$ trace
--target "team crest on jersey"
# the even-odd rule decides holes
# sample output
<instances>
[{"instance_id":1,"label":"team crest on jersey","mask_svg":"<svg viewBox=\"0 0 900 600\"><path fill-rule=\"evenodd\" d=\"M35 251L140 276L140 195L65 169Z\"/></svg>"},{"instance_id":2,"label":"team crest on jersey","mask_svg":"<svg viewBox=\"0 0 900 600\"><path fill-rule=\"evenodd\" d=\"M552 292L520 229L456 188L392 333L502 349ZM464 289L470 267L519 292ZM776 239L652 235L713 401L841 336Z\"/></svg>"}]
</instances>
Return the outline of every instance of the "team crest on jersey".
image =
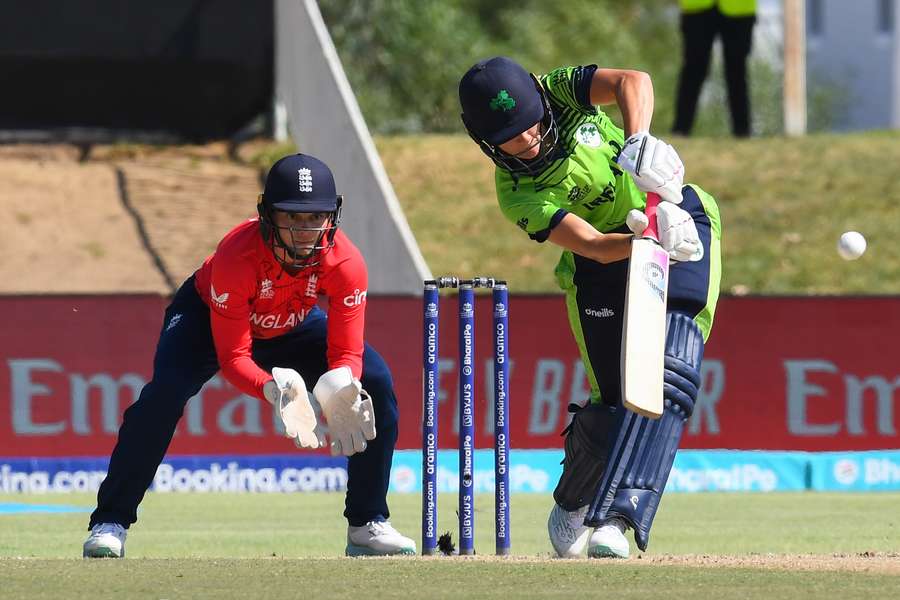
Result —
<instances>
[{"instance_id":1,"label":"team crest on jersey","mask_svg":"<svg viewBox=\"0 0 900 600\"><path fill-rule=\"evenodd\" d=\"M577 141L581 144L594 148L599 147L603 142L602 137L598 128L594 123L585 123L577 129L575 136Z\"/></svg>"},{"instance_id":2,"label":"team crest on jersey","mask_svg":"<svg viewBox=\"0 0 900 600\"><path fill-rule=\"evenodd\" d=\"M259 299L272 299L275 295L274 293L273 282L267 278L262 280L260 284Z\"/></svg>"}]
</instances>

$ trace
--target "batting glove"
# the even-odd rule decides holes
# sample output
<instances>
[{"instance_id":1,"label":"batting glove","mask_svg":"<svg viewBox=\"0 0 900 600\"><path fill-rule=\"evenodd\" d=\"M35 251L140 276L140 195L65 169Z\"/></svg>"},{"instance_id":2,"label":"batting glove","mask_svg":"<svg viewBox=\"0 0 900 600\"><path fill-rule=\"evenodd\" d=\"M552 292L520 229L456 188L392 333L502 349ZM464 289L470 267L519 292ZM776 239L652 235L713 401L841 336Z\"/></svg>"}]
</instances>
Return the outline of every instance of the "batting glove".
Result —
<instances>
[{"instance_id":1,"label":"batting glove","mask_svg":"<svg viewBox=\"0 0 900 600\"><path fill-rule=\"evenodd\" d=\"M704 255L704 249L699 237L694 220L691 215L676 205L669 203L660 203L657 208L657 224L660 245L669 255L672 260L681 262L688 261L692 262L701 260ZM626 216L626 224L637 237L641 237L649 222L647 216L643 211L632 209Z\"/></svg>"},{"instance_id":2,"label":"batting glove","mask_svg":"<svg viewBox=\"0 0 900 600\"><path fill-rule=\"evenodd\" d=\"M662 200L677 204L682 201L682 189L684 174L684 165L674 148L646 132L638 132L628 138L617 160L618 164L631 175L636 185L641 191L658 193Z\"/></svg>"}]
</instances>

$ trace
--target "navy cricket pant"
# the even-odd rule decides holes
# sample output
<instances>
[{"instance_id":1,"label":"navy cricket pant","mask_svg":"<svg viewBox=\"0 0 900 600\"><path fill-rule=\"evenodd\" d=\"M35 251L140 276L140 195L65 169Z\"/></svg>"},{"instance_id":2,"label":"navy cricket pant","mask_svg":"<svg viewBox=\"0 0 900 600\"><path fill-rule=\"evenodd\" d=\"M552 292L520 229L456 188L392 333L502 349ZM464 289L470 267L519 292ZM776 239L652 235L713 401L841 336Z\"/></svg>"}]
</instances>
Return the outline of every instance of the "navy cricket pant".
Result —
<instances>
[{"instance_id":1,"label":"navy cricket pant","mask_svg":"<svg viewBox=\"0 0 900 600\"><path fill-rule=\"evenodd\" d=\"M187 402L219 369L212 338L209 310L195 290L194 277L184 282L167 308L154 360L152 378L142 390L137 401L125 411L117 442L111 457L108 473L99 490L97 508L90 517L90 526L103 522L119 523L127 528L137 520L137 508L162 461ZM376 418L376 438L369 442L366 450L348 458L348 479L344 515L352 526L360 526L371 520L389 519L386 497L393 453L397 438L398 409L390 371L381 356L366 343L363 357L362 386L371 394ZM267 340L254 340L252 351L254 360L267 371L276 366L293 368L299 372L310 390L327 369L326 350L327 316L317 308L310 312L304 322L286 335ZM285 451L293 450L293 445L285 438Z\"/></svg>"}]
</instances>

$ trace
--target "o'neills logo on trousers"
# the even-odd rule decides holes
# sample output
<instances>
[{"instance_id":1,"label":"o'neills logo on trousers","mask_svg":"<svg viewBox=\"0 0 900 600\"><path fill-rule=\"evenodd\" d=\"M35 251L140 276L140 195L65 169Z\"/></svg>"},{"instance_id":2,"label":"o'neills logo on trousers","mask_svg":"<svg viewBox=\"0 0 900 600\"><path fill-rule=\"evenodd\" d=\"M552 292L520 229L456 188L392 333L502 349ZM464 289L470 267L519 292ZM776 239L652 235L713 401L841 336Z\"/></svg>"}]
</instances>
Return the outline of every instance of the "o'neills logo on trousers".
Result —
<instances>
[{"instance_id":1,"label":"o'neills logo on trousers","mask_svg":"<svg viewBox=\"0 0 900 600\"><path fill-rule=\"evenodd\" d=\"M262 329L272 329L291 328L303 322L309 311L308 309L303 309L296 313L280 314L263 314L251 313L250 318L251 324Z\"/></svg>"}]
</instances>

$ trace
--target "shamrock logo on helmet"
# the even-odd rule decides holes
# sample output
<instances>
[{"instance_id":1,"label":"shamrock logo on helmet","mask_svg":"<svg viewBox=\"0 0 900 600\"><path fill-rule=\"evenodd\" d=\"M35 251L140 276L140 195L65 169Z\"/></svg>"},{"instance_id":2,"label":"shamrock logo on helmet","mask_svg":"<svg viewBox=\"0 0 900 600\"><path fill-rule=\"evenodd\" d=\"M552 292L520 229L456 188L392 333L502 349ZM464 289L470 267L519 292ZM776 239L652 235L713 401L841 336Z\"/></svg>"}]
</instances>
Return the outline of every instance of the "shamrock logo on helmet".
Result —
<instances>
[{"instance_id":1,"label":"shamrock logo on helmet","mask_svg":"<svg viewBox=\"0 0 900 600\"><path fill-rule=\"evenodd\" d=\"M516 102L509 94L507 90L503 89L498 92L497 96L490 101L490 106L491 110L495 111L499 110L506 111L510 110L516 106Z\"/></svg>"}]
</instances>

